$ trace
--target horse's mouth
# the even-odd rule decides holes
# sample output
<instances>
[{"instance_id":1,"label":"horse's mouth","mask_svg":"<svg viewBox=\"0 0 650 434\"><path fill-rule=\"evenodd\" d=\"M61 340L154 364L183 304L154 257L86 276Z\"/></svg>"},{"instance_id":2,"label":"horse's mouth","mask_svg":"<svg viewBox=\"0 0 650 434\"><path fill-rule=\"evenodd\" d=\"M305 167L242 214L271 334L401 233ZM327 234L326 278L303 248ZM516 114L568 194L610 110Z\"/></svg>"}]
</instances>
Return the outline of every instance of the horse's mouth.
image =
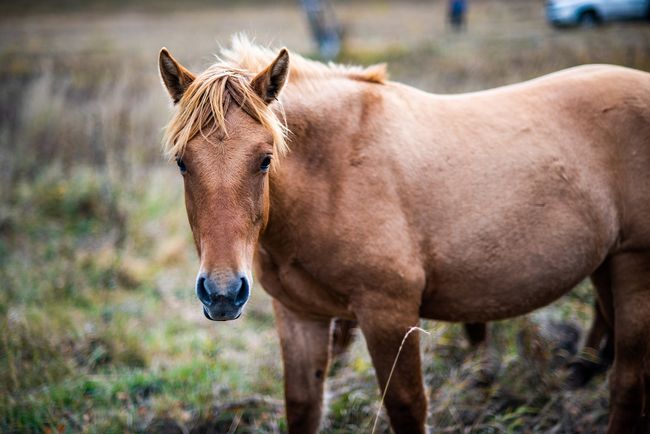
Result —
<instances>
[{"instance_id":1,"label":"horse's mouth","mask_svg":"<svg viewBox=\"0 0 650 434\"><path fill-rule=\"evenodd\" d=\"M242 314L242 310L239 310L239 311L236 316L232 317L230 317L226 315L225 314L216 319L212 317L205 306L203 306L203 311L204 315L208 320L217 322L218 321L229 321L238 319Z\"/></svg>"}]
</instances>

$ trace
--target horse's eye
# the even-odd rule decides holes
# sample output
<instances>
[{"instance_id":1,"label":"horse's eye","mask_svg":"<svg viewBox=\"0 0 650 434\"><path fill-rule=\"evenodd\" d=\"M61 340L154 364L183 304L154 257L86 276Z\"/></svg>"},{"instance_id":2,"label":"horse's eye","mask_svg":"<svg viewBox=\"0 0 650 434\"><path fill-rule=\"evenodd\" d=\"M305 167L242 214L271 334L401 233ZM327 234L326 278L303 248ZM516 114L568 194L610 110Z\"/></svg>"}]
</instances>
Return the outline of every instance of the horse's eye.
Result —
<instances>
[{"instance_id":1,"label":"horse's eye","mask_svg":"<svg viewBox=\"0 0 650 434\"><path fill-rule=\"evenodd\" d=\"M185 174L187 171L187 169L184 162L179 157L178 159L177 157L176 162L180 170L181 174Z\"/></svg>"},{"instance_id":2,"label":"horse's eye","mask_svg":"<svg viewBox=\"0 0 650 434\"><path fill-rule=\"evenodd\" d=\"M272 157L270 156L266 156L262 161L261 165L260 166L260 170L265 173L269 171Z\"/></svg>"}]
</instances>

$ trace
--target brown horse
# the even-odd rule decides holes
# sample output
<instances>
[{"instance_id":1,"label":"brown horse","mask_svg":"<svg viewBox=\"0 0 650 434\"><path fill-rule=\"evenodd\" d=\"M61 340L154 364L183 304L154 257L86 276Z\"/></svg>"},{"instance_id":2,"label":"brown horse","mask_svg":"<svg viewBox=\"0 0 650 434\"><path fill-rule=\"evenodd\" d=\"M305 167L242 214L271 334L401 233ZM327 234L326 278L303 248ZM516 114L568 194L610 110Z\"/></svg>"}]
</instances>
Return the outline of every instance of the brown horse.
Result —
<instances>
[{"instance_id":1,"label":"brown horse","mask_svg":"<svg viewBox=\"0 0 650 434\"><path fill-rule=\"evenodd\" d=\"M277 54L239 39L214 66L195 76L162 50L159 64L163 80L177 108L167 130L166 152L177 159L184 180L187 212L201 263L195 289L208 319L229 320L239 317L249 296L252 269L273 300L285 368L285 398L290 432L316 432L321 418L323 383L328 366L332 318L355 319L364 335L382 390L406 331L422 317L447 321L484 322L524 314L556 300L589 274L600 283L597 287L605 319L615 330L615 359L611 379L609 433L648 432L644 415L650 411L650 155L650 74L614 66L584 66L520 84L472 94L440 96L388 81L382 66L367 69L327 66L293 56L289 83L289 53L283 49ZM393 428L399 432L424 432L427 403L420 371L419 340L413 335L406 340L384 399Z\"/></svg>"}]
</instances>

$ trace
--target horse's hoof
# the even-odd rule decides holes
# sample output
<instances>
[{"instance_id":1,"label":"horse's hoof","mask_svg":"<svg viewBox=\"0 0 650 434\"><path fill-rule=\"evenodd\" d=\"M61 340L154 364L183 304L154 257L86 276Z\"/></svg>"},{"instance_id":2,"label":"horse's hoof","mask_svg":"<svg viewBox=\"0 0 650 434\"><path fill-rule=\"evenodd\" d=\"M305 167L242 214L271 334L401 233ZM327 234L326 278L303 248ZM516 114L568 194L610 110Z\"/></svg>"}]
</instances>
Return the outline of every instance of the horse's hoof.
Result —
<instances>
[{"instance_id":1,"label":"horse's hoof","mask_svg":"<svg viewBox=\"0 0 650 434\"><path fill-rule=\"evenodd\" d=\"M580 388L586 385L591 379L595 373L592 369L579 362L574 362L569 365L568 370L568 374L565 381L565 385L567 389L574 390Z\"/></svg>"},{"instance_id":2,"label":"horse's hoof","mask_svg":"<svg viewBox=\"0 0 650 434\"><path fill-rule=\"evenodd\" d=\"M585 386L595 375L607 370L607 363L602 359L597 351L591 348L585 347L574 359L567 364L568 374L566 380L566 387L570 389L575 389Z\"/></svg>"},{"instance_id":3,"label":"horse's hoof","mask_svg":"<svg viewBox=\"0 0 650 434\"><path fill-rule=\"evenodd\" d=\"M580 358L568 364L568 374L565 382L567 389L576 389L584 386L596 375L606 371L608 366L600 360L587 360Z\"/></svg>"}]
</instances>

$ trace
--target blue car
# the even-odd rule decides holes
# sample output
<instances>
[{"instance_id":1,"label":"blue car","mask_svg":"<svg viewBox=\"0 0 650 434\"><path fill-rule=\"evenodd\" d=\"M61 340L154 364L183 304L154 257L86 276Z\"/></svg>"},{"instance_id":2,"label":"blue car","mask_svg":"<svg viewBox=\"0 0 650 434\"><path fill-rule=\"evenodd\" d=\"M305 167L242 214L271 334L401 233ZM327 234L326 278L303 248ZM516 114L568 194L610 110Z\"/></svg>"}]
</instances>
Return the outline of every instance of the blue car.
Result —
<instances>
[{"instance_id":1,"label":"blue car","mask_svg":"<svg viewBox=\"0 0 650 434\"><path fill-rule=\"evenodd\" d=\"M573 26L578 25L588 27L594 26L606 21L648 18L650 11L650 0L547 0L546 5L546 13L548 21L555 26Z\"/></svg>"}]
</instances>

